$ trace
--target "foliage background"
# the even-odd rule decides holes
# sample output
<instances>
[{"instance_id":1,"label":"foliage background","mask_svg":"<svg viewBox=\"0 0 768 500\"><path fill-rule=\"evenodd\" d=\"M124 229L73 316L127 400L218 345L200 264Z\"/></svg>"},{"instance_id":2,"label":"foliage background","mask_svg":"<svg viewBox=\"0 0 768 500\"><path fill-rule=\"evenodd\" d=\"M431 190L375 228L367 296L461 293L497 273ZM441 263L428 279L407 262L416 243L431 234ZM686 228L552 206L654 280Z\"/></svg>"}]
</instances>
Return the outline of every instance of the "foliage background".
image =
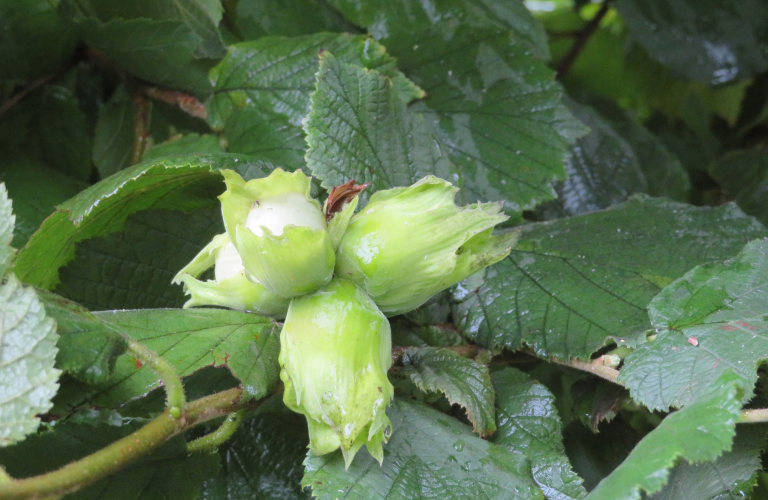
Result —
<instances>
[{"instance_id":1,"label":"foliage background","mask_svg":"<svg viewBox=\"0 0 768 500\"><path fill-rule=\"evenodd\" d=\"M240 386L246 418L229 441L211 452L188 454L185 443L216 428L217 420L175 437L128 467L65 498L363 498L626 498L683 499L764 498L768 492L765 468L766 396L768 245L768 4L759 0L604 0L511 0L371 1L349 0L0 0L0 178L8 192L0 200L0 303L0 463L12 478L30 477L79 459L144 426L164 410L159 378L127 347L126 339L140 342L166 359L182 378L188 401ZM218 168L233 168L246 178L262 177L277 166L314 175L317 195L352 178L371 184L370 192L411 183L431 173L462 187L460 203L502 200L521 239L508 258L392 323L397 363L389 374L399 393L390 412L395 429L381 468L363 451L347 472L339 455L307 456L305 422L282 406L278 383L278 325L252 314L214 309L181 310L183 293L169 281L222 226L216 197L224 188Z\"/></svg>"}]
</instances>

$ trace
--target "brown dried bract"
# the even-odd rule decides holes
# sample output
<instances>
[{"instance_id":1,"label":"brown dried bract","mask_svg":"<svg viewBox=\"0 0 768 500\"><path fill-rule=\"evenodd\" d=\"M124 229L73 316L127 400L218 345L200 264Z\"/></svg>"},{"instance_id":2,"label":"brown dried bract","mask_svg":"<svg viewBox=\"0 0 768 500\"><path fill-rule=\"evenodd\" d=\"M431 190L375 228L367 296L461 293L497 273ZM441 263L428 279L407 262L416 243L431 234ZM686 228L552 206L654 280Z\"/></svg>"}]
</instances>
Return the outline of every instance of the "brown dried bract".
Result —
<instances>
[{"instance_id":1,"label":"brown dried bract","mask_svg":"<svg viewBox=\"0 0 768 500\"><path fill-rule=\"evenodd\" d=\"M333 188L325 204L325 212L326 220L330 221L334 215L342 210L343 206L361 193L370 184L354 185L355 179L353 179L345 183Z\"/></svg>"}]
</instances>

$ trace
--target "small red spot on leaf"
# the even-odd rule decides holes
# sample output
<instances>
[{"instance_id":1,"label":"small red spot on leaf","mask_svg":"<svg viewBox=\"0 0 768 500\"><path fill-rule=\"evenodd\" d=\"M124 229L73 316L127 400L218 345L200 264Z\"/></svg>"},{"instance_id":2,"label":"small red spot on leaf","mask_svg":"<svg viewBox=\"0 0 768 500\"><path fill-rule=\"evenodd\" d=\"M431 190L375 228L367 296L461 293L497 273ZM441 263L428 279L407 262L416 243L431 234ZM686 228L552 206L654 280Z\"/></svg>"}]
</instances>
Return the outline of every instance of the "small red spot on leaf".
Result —
<instances>
[{"instance_id":1,"label":"small red spot on leaf","mask_svg":"<svg viewBox=\"0 0 768 500\"><path fill-rule=\"evenodd\" d=\"M144 366L143 362L139 359L135 359L135 367L138 369L142 368Z\"/></svg>"},{"instance_id":2,"label":"small red spot on leaf","mask_svg":"<svg viewBox=\"0 0 768 500\"><path fill-rule=\"evenodd\" d=\"M694 337L692 336L688 338L688 342L694 346L698 346L699 344L698 340Z\"/></svg>"},{"instance_id":3,"label":"small red spot on leaf","mask_svg":"<svg viewBox=\"0 0 768 500\"><path fill-rule=\"evenodd\" d=\"M734 326L730 325L726 325L722 328L728 331L733 331L738 330L738 328Z\"/></svg>"}]
</instances>

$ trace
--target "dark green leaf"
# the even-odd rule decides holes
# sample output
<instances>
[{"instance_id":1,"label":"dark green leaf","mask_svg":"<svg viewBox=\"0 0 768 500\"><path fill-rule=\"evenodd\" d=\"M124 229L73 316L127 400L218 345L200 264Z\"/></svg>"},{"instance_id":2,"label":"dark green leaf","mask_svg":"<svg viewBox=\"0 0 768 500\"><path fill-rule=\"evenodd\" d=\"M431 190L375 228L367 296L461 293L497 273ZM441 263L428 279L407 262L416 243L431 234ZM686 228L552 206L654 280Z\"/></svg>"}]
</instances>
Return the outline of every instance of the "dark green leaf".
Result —
<instances>
[{"instance_id":1,"label":"dark green leaf","mask_svg":"<svg viewBox=\"0 0 768 500\"><path fill-rule=\"evenodd\" d=\"M387 41L385 46L397 46L399 50L432 50L427 46L414 47L407 45L406 35L410 29L415 30L410 36L434 36L442 33L447 35L461 22L485 29L513 31L539 59L549 60L548 38L541 24L535 20L525 6L513 3L501 3L488 0L456 0L436 2L428 1L415 4L403 0L391 1L331 0L329 3L341 11L350 21L359 26L367 27L375 38ZM417 33L417 29L428 33Z\"/></svg>"},{"instance_id":2,"label":"dark green leaf","mask_svg":"<svg viewBox=\"0 0 768 500\"><path fill-rule=\"evenodd\" d=\"M616 419L607 424L602 425L597 435L579 422L573 422L564 429L564 444L566 452L574 471L584 480L583 486L590 492L603 479L619 466L641 439L644 436L622 419Z\"/></svg>"},{"instance_id":3,"label":"dark green leaf","mask_svg":"<svg viewBox=\"0 0 768 500\"><path fill-rule=\"evenodd\" d=\"M23 246L40 226L46 218L54 212L55 206L65 201L87 187L85 183L75 180L34 160L26 159L19 159L3 163L0 175L0 181L5 182L10 195L14 201L14 206L17 217L13 244L18 247ZM45 182L40 181L45 178Z\"/></svg>"},{"instance_id":4,"label":"dark green leaf","mask_svg":"<svg viewBox=\"0 0 768 500\"><path fill-rule=\"evenodd\" d=\"M227 366L242 383L246 399L263 397L271 391L278 379L279 330L270 319L249 313L217 309L191 309L187 310L163 310L109 311L94 313L96 318L107 323L150 348L170 362L180 376L186 376L206 366ZM97 404L106 407L113 407L147 393L158 385L157 377L149 368L144 367L131 356L125 355L118 359L114 375L106 382L98 385L98 392L88 397Z\"/></svg>"},{"instance_id":5,"label":"dark green leaf","mask_svg":"<svg viewBox=\"0 0 768 500\"><path fill-rule=\"evenodd\" d=\"M122 230L103 238L97 237L78 244L74 259L60 270L60 284L54 289L58 293L93 310L156 308L181 308L186 301L182 286L171 283L176 273L193 259L205 244L224 231L220 207L212 206L189 212L162 210L149 210L137 213L128 218Z\"/></svg>"},{"instance_id":6,"label":"dark green leaf","mask_svg":"<svg viewBox=\"0 0 768 500\"><path fill-rule=\"evenodd\" d=\"M676 201L684 202L688 200L690 188L690 181L687 173L677 157L669 151L659 138L654 135L634 118L617 106L607 101L599 101L594 105L602 117L608 121L615 132L619 134L631 147L640 165L647 183L647 194L658 197L667 197Z\"/></svg>"},{"instance_id":7,"label":"dark green leaf","mask_svg":"<svg viewBox=\"0 0 768 500\"><path fill-rule=\"evenodd\" d=\"M768 4L760 0L743 0L736 2L723 2L716 0L618 0L617 7L630 31L651 57L687 78L714 85L743 80L768 69L768 53L765 49L768 37L765 27L768 22Z\"/></svg>"},{"instance_id":8,"label":"dark green leaf","mask_svg":"<svg viewBox=\"0 0 768 500\"><path fill-rule=\"evenodd\" d=\"M571 469L563 444L561 421L555 407L555 397L542 385L535 382L527 374L512 368L506 368L491 375L493 385L496 390L496 418L499 429L490 441L526 455L533 467L533 478L539 485L548 500L561 500L583 498L586 494L581 480Z\"/></svg>"},{"instance_id":9,"label":"dark green leaf","mask_svg":"<svg viewBox=\"0 0 768 500\"><path fill-rule=\"evenodd\" d=\"M741 378L728 371L710 385L708 393L695 403L666 417L658 427L641 440L625 461L590 493L589 500L632 500L640 498L641 491L652 493L660 490L666 482L669 471L679 456L690 462L714 461L724 451L730 450L736 423L741 417L741 400L745 391Z\"/></svg>"},{"instance_id":10,"label":"dark green leaf","mask_svg":"<svg viewBox=\"0 0 768 500\"><path fill-rule=\"evenodd\" d=\"M208 121L214 129L224 129L230 151L252 154L287 166L292 170L303 167L306 144L300 123L310 110L310 94L314 89L319 53L323 50L330 50L341 60L379 71L393 81L401 98L408 101L421 96L421 92L396 69L395 60L386 53L383 47L368 37L337 34L322 33L314 35L289 38L273 36L230 46L227 56L210 74L215 86L213 99L208 104Z\"/></svg>"},{"instance_id":11,"label":"dark green leaf","mask_svg":"<svg viewBox=\"0 0 768 500\"><path fill-rule=\"evenodd\" d=\"M93 160L102 177L105 178L129 166L130 157L134 139L135 120L134 115L134 105L124 86L120 86L113 94L109 101L99 110L98 119L96 124L93 151Z\"/></svg>"},{"instance_id":12,"label":"dark green leaf","mask_svg":"<svg viewBox=\"0 0 768 500\"><path fill-rule=\"evenodd\" d=\"M515 350L527 343L542 356L587 358L611 337L630 345L640 341L651 326L646 311L647 304L662 288L697 264L734 256L747 241L767 235L765 229L751 217L746 217L733 203L716 208L701 208L638 196L628 202L604 211L550 222L523 226L520 239L508 258L487 269L484 278L472 278L459 285L453 296L463 302L454 305L454 318L467 335L483 346L497 346Z\"/></svg>"},{"instance_id":13,"label":"dark green leaf","mask_svg":"<svg viewBox=\"0 0 768 500\"><path fill-rule=\"evenodd\" d=\"M698 499L721 500L743 498L752 490L752 480L760 464L760 451L765 446L766 428L761 425L738 426L732 449L713 462L694 464L683 462L671 470L668 481L664 488L649 498L649 500L671 500Z\"/></svg>"},{"instance_id":14,"label":"dark green leaf","mask_svg":"<svg viewBox=\"0 0 768 500\"><path fill-rule=\"evenodd\" d=\"M463 345L467 343L460 333L453 324L447 324L420 326L403 319L398 319L394 320L390 320L392 332L392 341L394 346L435 347L443 347Z\"/></svg>"},{"instance_id":15,"label":"dark green leaf","mask_svg":"<svg viewBox=\"0 0 768 500\"><path fill-rule=\"evenodd\" d=\"M86 181L90 178L92 166L91 156L92 142L87 117L81 109L77 98L70 90L62 86L48 86L34 93L11 108L0 117L0 149L4 150L4 159L8 160L8 154L14 152L19 156L30 157L57 169L75 179Z\"/></svg>"},{"instance_id":16,"label":"dark green leaf","mask_svg":"<svg viewBox=\"0 0 768 500\"><path fill-rule=\"evenodd\" d=\"M190 8L194 1L126 2L88 1L63 0L59 8L63 15L74 23L81 38L91 47L97 50L121 70L153 83L202 95L210 94L210 84L207 79L207 72L216 61L210 57L222 57L224 48L212 19L204 16L196 16L193 12L201 13L203 4ZM213 0L205 0L205 4L214 5Z\"/></svg>"},{"instance_id":17,"label":"dark green leaf","mask_svg":"<svg viewBox=\"0 0 768 500\"><path fill-rule=\"evenodd\" d=\"M66 500L93 500L100 499L121 500L154 500L160 498L179 500L191 500L197 498L198 491L203 481L217 473L219 466L218 456L213 454L187 455L184 437L177 436L164 444L149 456L140 459L121 471L97 482L73 494L66 496ZM146 421L142 419L125 419L114 413L87 412L76 417L73 422L57 423L52 431L32 436L16 446L0 450L0 461L11 476L18 478L28 477L50 471L97 451L140 428Z\"/></svg>"},{"instance_id":18,"label":"dark green leaf","mask_svg":"<svg viewBox=\"0 0 768 500\"><path fill-rule=\"evenodd\" d=\"M305 463L306 470L302 485L311 487L314 495L322 500L328 500L342 497L352 500L440 498L445 500L479 498L499 500L504 499L545 499L531 477L530 466L521 454L510 452L503 446L492 444L475 436L468 427L449 417L421 404L399 399L386 411L392 422L393 432L389 442L384 448L383 466L362 450L355 458L349 469L345 472L343 456L338 452L323 456L316 456L310 453Z\"/></svg>"},{"instance_id":19,"label":"dark green leaf","mask_svg":"<svg viewBox=\"0 0 768 500\"><path fill-rule=\"evenodd\" d=\"M583 214L608 207L624 201L632 194L649 192L649 183L643 171L633 148L594 110L587 106L571 101L568 106L578 118L592 130L587 135L579 139L571 148L571 156L564 161L568 178L556 185L558 199L543 209L547 217Z\"/></svg>"},{"instance_id":20,"label":"dark green leaf","mask_svg":"<svg viewBox=\"0 0 768 500\"><path fill-rule=\"evenodd\" d=\"M51 407L51 401L58 387L59 370L54 369L57 337L55 322L47 316L33 289L23 287L13 273L5 275L5 282L0 285L0 362L0 385L2 396L0 403L0 447L22 440L26 435L36 430L40 422L36 415L43 413Z\"/></svg>"},{"instance_id":21,"label":"dark green leaf","mask_svg":"<svg viewBox=\"0 0 768 500\"><path fill-rule=\"evenodd\" d=\"M442 392L450 403L459 405L466 410L467 418L473 425L474 431L482 437L487 437L496 431L494 408L495 395L487 367L471 359L464 358L452 350L428 347L411 347L403 353L402 362L403 366L392 369L409 378L419 389L428 392Z\"/></svg>"},{"instance_id":22,"label":"dark green leaf","mask_svg":"<svg viewBox=\"0 0 768 500\"><path fill-rule=\"evenodd\" d=\"M732 152L723 156L709 167L709 171L714 178L719 181L724 192L738 203L745 212L756 217L764 224L768 223L768 198L766 194L768 186L768 150L762 149L750 149Z\"/></svg>"},{"instance_id":23,"label":"dark green leaf","mask_svg":"<svg viewBox=\"0 0 768 500\"><path fill-rule=\"evenodd\" d=\"M732 371L743 379L748 400L757 377L757 366L768 357L768 292L765 285L768 281L768 238L749 242L735 258L724 262L713 262L698 266L662 290L649 305L650 320L659 333L656 339L641 346L627 357L618 379L630 389L632 397L652 409L663 409L691 404L704 395L723 372Z\"/></svg>"},{"instance_id":24,"label":"dark green leaf","mask_svg":"<svg viewBox=\"0 0 768 500\"><path fill-rule=\"evenodd\" d=\"M516 2L467 1L433 2L335 0L330 3L338 7L351 22L365 27L397 57L399 66L407 76L427 92L427 99L413 106L414 110L423 114L459 172L458 181L469 201L493 201L506 199L508 209L518 213L555 197L552 183L565 177L563 162L569 143L586 131L561 102L562 90L554 80L553 72L540 60L547 52L541 26L520 3Z\"/></svg>"},{"instance_id":25,"label":"dark green leaf","mask_svg":"<svg viewBox=\"0 0 768 500\"><path fill-rule=\"evenodd\" d=\"M368 70L342 62L329 52L324 52L320 57L320 69L317 75L317 90L312 95L312 110L306 120L307 142L308 146L306 157L308 167L328 190L351 179L370 184L373 191L409 185L428 174L449 179L453 168L425 124L423 117L407 110L405 102L400 99L390 79L374 70Z\"/></svg>"},{"instance_id":26,"label":"dark green leaf","mask_svg":"<svg viewBox=\"0 0 768 500\"><path fill-rule=\"evenodd\" d=\"M1 0L0 5L0 62L0 79L22 80L42 77L54 71L71 56L77 40L71 28L61 21L56 12L55 4L46 0Z\"/></svg>"},{"instance_id":27,"label":"dark green leaf","mask_svg":"<svg viewBox=\"0 0 768 500\"><path fill-rule=\"evenodd\" d=\"M164 156L194 153L205 154L224 152L216 135L208 134L203 135L192 133L187 135L173 137L167 141L153 146L143 154L143 159L146 161L158 159Z\"/></svg>"},{"instance_id":28,"label":"dark green leaf","mask_svg":"<svg viewBox=\"0 0 768 500\"><path fill-rule=\"evenodd\" d=\"M306 146L305 135L301 127L291 124L283 115L267 110L250 107L246 107L236 112L232 113L226 121L224 127L229 150L251 155L285 166L295 170L304 165L304 157Z\"/></svg>"},{"instance_id":29,"label":"dark green leaf","mask_svg":"<svg viewBox=\"0 0 768 500\"><path fill-rule=\"evenodd\" d=\"M202 497L206 500L293 500L309 498L309 493L302 490L301 483L303 472L302 463L306 455L306 450L309 439L306 429L306 421L304 417L285 408L278 396L262 404L254 418L245 421L228 442L218 448L222 466L220 473L203 484Z\"/></svg>"},{"instance_id":30,"label":"dark green leaf","mask_svg":"<svg viewBox=\"0 0 768 500\"><path fill-rule=\"evenodd\" d=\"M237 5L237 23L240 33L245 40L254 40L268 35L291 36L307 35L319 32L357 32L357 28L345 21L339 13L331 8L323 0L238 0Z\"/></svg>"},{"instance_id":31,"label":"dark green leaf","mask_svg":"<svg viewBox=\"0 0 768 500\"><path fill-rule=\"evenodd\" d=\"M85 382L92 383L104 382L113 374L117 357L125 352L128 344L113 327L95 317L87 310L79 305L47 291L39 290L39 297L45 308L47 315L55 320L59 337L57 344L56 366L62 370Z\"/></svg>"},{"instance_id":32,"label":"dark green leaf","mask_svg":"<svg viewBox=\"0 0 768 500\"><path fill-rule=\"evenodd\" d=\"M85 190L59 207L58 211L49 217L18 255L15 270L23 281L45 289L54 289L59 283L59 269L75 257L76 243L96 237L104 237L122 229L129 215L148 209L159 209L190 210L218 204L216 196L224 190L223 180L217 172L219 168L229 168L237 171L247 179L263 176L274 168L271 164L255 161L248 157L223 153L212 155L193 155L147 162L122 171ZM200 249L207 242L200 241Z\"/></svg>"}]
</instances>

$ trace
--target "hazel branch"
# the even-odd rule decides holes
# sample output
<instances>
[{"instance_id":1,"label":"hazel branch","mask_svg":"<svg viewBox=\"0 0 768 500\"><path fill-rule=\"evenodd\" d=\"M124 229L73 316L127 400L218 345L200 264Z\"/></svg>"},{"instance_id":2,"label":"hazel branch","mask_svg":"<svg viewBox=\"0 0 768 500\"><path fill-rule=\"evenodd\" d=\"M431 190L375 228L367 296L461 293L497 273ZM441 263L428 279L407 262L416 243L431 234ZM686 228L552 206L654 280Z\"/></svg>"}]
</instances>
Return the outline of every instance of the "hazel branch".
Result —
<instances>
[{"instance_id":1,"label":"hazel branch","mask_svg":"<svg viewBox=\"0 0 768 500\"><path fill-rule=\"evenodd\" d=\"M568 72L577 58L585 47L591 36L598 28L602 20L609 11L611 0L603 0L603 1L598 11L592 19L577 33L569 51L560 62L557 68L557 79L562 79Z\"/></svg>"},{"instance_id":2,"label":"hazel branch","mask_svg":"<svg viewBox=\"0 0 768 500\"><path fill-rule=\"evenodd\" d=\"M20 500L39 499L67 494L78 490L121 469L136 460L148 454L172 437L198 424L245 409L253 409L259 406L265 399L240 403L243 392L239 387L199 399L189 403L182 409L183 418L174 418L168 410L137 431L90 455L54 471L37 476L0 483L0 498L7 500ZM276 390L282 390L280 385Z\"/></svg>"}]
</instances>

